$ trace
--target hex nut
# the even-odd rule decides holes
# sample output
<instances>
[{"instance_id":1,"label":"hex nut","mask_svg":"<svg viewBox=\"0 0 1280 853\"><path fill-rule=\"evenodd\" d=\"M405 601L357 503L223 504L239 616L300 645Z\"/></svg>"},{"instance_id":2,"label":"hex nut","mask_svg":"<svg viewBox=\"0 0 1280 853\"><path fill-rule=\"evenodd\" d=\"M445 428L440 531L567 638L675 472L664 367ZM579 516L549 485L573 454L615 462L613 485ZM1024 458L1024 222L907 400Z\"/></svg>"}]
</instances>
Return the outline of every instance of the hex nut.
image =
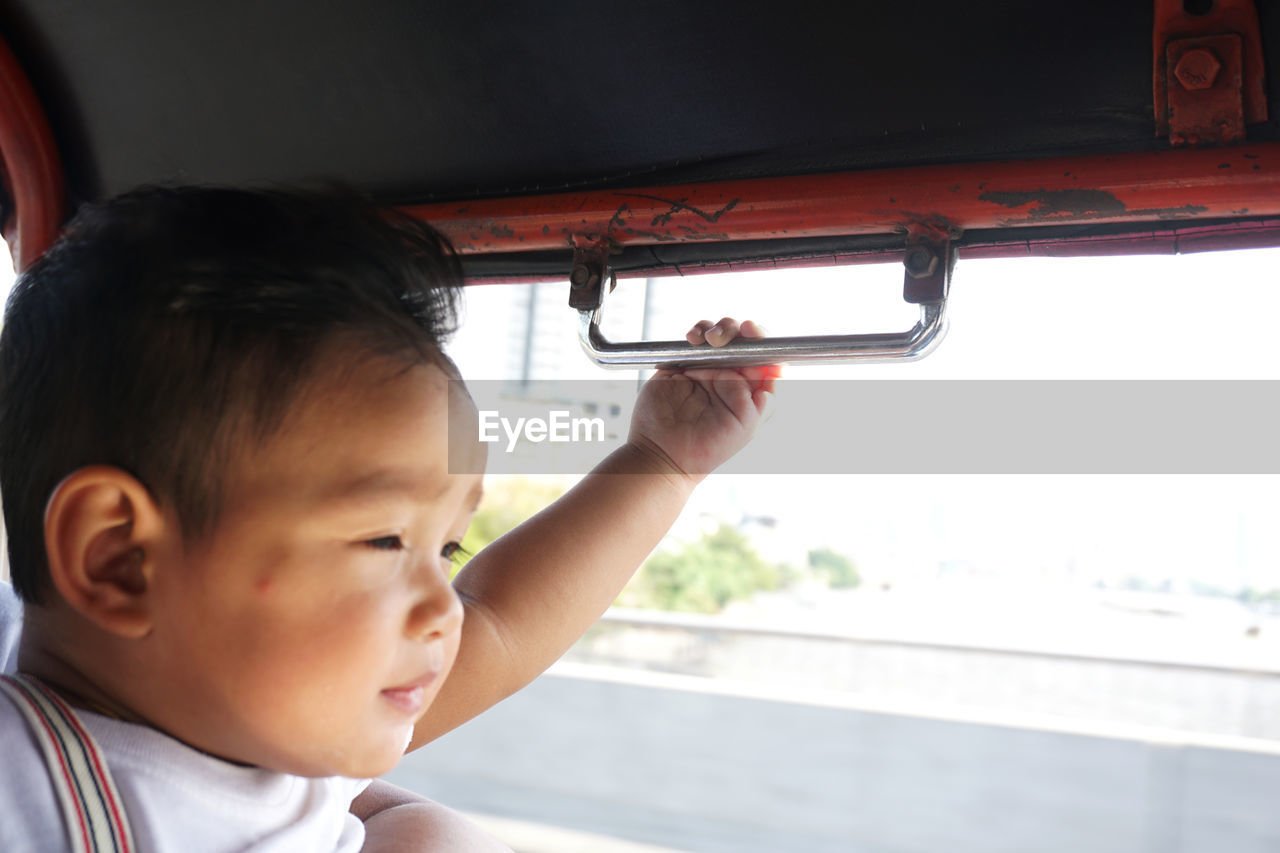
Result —
<instances>
[{"instance_id":1,"label":"hex nut","mask_svg":"<svg viewBox=\"0 0 1280 853\"><path fill-rule=\"evenodd\" d=\"M908 249L904 261L907 274L914 278L924 278L932 275L936 272L938 265L938 257L936 253L926 246L917 245Z\"/></svg>"},{"instance_id":2,"label":"hex nut","mask_svg":"<svg viewBox=\"0 0 1280 853\"><path fill-rule=\"evenodd\" d=\"M1205 48L1193 48L1183 53L1174 70L1174 75L1185 89L1189 91L1204 90L1212 87L1221 68L1220 62L1212 52Z\"/></svg>"}]
</instances>

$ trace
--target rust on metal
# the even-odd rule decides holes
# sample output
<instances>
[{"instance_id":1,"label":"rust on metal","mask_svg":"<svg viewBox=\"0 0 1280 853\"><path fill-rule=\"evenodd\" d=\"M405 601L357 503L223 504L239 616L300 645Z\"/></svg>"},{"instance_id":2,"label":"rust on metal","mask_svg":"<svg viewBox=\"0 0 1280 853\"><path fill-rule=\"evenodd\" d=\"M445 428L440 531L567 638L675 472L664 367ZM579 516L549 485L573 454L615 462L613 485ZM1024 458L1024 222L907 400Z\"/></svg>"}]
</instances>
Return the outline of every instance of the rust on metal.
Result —
<instances>
[{"instance_id":1,"label":"rust on metal","mask_svg":"<svg viewBox=\"0 0 1280 853\"><path fill-rule=\"evenodd\" d=\"M1212 90L1224 85L1223 79L1232 68L1232 58L1222 55L1213 45L1214 39L1233 36L1238 38L1233 56L1238 60L1238 85L1234 79L1225 82L1239 91L1242 125L1265 122L1268 116L1265 92L1265 62L1255 0L1215 0L1203 15L1187 12L1183 0L1155 0L1153 35L1153 104L1157 136L1169 136L1174 145L1204 144L1206 135L1216 144L1222 135L1215 125L1207 134L1187 130L1177 133L1171 122L1181 103L1183 110L1192 109L1181 95ZM1200 54L1188 56L1190 51L1204 51L1212 55L1212 63ZM1181 75L1177 71L1185 57L1188 61ZM1214 62L1220 63L1220 69L1209 74ZM1227 137L1236 138L1233 128ZM1193 134L1198 138L1194 143L1189 139ZM1211 77L1212 81L1205 85L1203 81Z\"/></svg>"},{"instance_id":2,"label":"rust on metal","mask_svg":"<svg viewBox=\"0 0 1280 853\"><path fill-rule=\"evenodd\" d=\"M1189 91L1204 90L1212 87L1222 66L1213 51L1203 47L1195 47L1184 51L1175 64L1174 75L1184 89Z\"/></svg>"},{"instance_id":3,"label":"rust on metal","mask_svg":"<svg viewBox=\"0 0 1280 853\"><path fill-rule=\"evenodd\" d=\"M979 194L980 199L1011 208L1031 206L1027 212L1030 217L1041 219L1064 215L1080 218L1124 213L1128 208L1113 192L1083 189L1051 190L1039 188L1031 191L989 191Z\"/></svg>"},{"instance_id":4,"label":"rust on metal","mask_svg":"<svg viewBox=\"0 0 1280 853\"><path fill-rule=\"evenodd\" d=\"M903 301L914 304L937 304L947 299L950 280L957 254L952 242L953 232L949 229L939 228L926 223L917 223L908 227L906 247L903 258L904 268Z\"/></svg>"},{"instance_id":5,"label":"rust on metal","mask_svg":"<svg viewBox=\"0 0 1280 853\"><path fill-rule=\"evenodd\" d=\"M1220 145L1241 143L1245 138L1245 114L1242 84L1243 66L1241 39L1235 33L1171 41L1167 47L1168 61L1174 80L1168 86L1170 141L1173 146Z\"/></svg>"},{"instance_id":6,"label":"rust on metal","mask_svg":"<svg viewBox=\"0 0 1280 853\"><path fill-rule=\"evenodd\" d=\"M659 203L670 206L667 210L659 213L651 219L650 226L655 228L668 225L677 214L688 212L698 219L708 223L716 223L726 213L732 210L738 204L738 199L731 199L723 206L713 211L705 211L688 203L688 198L669 199L661 196L636 192L638 193L618 193L623 197L631 197ZM617 221L621 222L621 214L627 209L625 204L619 208Z\"/></svg>"},{"instance_id":7,"label":"rust on metal","mask_svg":"<svg viewBox=\"0 0 1280 853\"><path fill-rule=\"evenodd\" d=\"M4 42L0 39L0 173L8 203L2 230L11 250L15 269L21 271L29 266L53 244L62 223L65 209L65 194L62 167L51 130L34 92L17 60Z\"/></svg>"},{"instance_id":8,"label":"rust on metal","mask_svg":"<svg viewBox=\"0 0 1280 853\"><path fill-rule=\"evenodd\" d=\"M582 237L575 240L573 256L569 277L570 285L569 305L576 310L594 310L600 308L603 299L605 282L612 276L608 264L608 257L612 248L608 240L597 237Z\"/></svg>"},{"instance_id":9,"label":"rust on metal","mask_svg":"<svg viewBox=\"0 0 1280 853\"><path fill-rule=\"evenodd\" d=\"M411 206L405 210L439 227L464 255L574 248L579 241L605 241L617 247L660 244L907 233L909 227L922 221L953 232L1079 223L1112 224L1280 216L1280 143L1261 143L1224 149L1188 149L1081 157L932 166L901 169L518 197Z\"/></svg>"}]
</instances>

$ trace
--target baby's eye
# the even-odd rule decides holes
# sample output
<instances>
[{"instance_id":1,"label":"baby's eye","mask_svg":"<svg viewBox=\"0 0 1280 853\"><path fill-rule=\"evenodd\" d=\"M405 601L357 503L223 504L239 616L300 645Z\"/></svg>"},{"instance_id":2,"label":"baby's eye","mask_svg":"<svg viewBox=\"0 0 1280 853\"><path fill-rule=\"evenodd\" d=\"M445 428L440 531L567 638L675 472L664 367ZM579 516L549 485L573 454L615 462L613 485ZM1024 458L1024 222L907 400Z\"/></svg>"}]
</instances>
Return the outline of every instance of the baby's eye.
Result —
<instances>
[{"instance_id":1,"label":"baby's eye","mask_svg":"<svg viewBox=\"0 0 1280 853\"><path fill-rule=\"evenodd\" d=\"M363 545L377 550L398 551L404 549L404 543L400 536L396 535L390 535L375 538L364 541Z\"/></svg>"},{"instance_id":2,"label":"baby's eye","mask_svg":"<svg viewBox=\"0 0 1280 853\"><path fill-rule=\"evenodd\" d=\"M442 547L441 554L442 558L455 561L471 555L457 542L448 542Z\"/></svg>"}]
</instances>

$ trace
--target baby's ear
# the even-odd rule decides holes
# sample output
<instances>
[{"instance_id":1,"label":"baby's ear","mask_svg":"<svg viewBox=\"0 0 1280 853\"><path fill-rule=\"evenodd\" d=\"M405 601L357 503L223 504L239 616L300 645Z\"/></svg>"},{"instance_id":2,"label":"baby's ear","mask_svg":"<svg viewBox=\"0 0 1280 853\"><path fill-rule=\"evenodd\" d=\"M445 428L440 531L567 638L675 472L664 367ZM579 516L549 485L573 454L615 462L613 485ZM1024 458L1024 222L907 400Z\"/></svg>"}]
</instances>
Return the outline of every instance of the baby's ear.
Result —
<instances>
[{"instance_id":1,"label":"baby's ear","mask_svg":"<svg viewBox=\"0 0 1280 853\"><path fill-rule=\"evenodd\" d=\"M145 636L151 631L151 597L155 564L154 547L164 529L165 518L145 487L131 475L117 467L91 466L76 470L58 485L46 506L44 532L51 580L65 602L74 610L108 632L132 639Z\"/></svg>"}]
</instances>

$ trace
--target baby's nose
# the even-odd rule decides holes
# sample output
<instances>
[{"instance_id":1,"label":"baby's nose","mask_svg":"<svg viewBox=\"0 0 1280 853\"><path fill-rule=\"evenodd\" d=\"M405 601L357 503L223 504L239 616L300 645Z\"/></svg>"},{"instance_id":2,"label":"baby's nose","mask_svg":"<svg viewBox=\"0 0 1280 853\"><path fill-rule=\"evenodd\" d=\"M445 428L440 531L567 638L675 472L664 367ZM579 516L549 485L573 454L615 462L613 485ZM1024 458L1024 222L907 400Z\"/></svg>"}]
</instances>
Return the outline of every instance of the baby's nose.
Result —
<instances>
[{"instance_id":1,"label":"baby's nose","mask_svg":"<svg viewBox=\"0 0 1280 853\"><path fill-rule=\"evenodd\" d=\"M460 629L464 611L458 595L447 581L431 584L410 611L406 625L406 634L412 638L424 641L441 638L455 633Z\"/></svg>"}]
</instances>

